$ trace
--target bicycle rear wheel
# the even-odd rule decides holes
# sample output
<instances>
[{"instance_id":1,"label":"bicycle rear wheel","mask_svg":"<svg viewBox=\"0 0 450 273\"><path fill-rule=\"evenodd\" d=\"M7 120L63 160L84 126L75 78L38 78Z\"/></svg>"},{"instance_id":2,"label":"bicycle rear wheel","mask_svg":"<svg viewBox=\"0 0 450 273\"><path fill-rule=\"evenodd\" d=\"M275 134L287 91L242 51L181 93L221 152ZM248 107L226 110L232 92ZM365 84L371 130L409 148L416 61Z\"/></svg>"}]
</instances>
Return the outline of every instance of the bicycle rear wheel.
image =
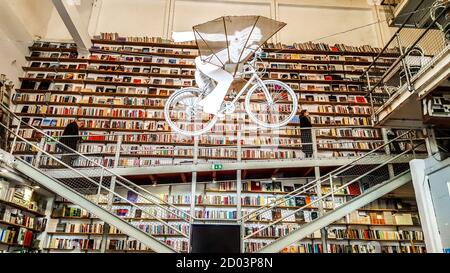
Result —
<instances>
[{"instance_id":1,"label":"bicycle rear wheel","mask_svg":"<svg viewBox=\"0 0 450 273\"><path fill-rule=\"evenodd\" d=\"M245 101L245 109L251 120L261 126L268 128L276 128L284 126L290 122L297 112L298 106L298 99L296 94L289 86L282 82L275 80L266 80L262 82L265 86L272 101L270 102L267 97L261 84L256 84L248 91Z\"/></svg>"},{"instance_id":2,"label":"bicycle rear wheel","mask_svg":"<svg viewBox=\"0 0 450 273\"><path fill-rule=\"evenodd\" d=\"M213 127L217 120L215 115L204 113L201 106L198 105L202 98L202 90L193 87L181 89L172 94L166 102L164 109L164 114L166 122L167 122L172 130L178 133L189 136L195 136L200 135L208 131Z\"/></svg>"}]
</instances>

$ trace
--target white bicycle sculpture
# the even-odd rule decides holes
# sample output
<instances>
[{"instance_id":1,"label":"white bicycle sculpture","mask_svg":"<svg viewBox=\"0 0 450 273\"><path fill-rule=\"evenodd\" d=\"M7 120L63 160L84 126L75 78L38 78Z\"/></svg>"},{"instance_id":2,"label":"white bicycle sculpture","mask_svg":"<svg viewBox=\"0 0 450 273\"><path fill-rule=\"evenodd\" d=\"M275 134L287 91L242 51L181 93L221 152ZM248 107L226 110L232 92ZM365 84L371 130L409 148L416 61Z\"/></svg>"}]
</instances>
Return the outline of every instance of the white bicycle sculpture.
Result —
<instances>
[{"instance_id":1,"label":"white bicycle sculpture","mask_svg":"<svg viewBox=\"0 0 450 273\"><path fill-rule=\"evenodd\" d=\"M213 114L205 113L199 103L208 95L210 90L206 90L195 87L190 87L181 89L172 94L166 102L164 109L165 118L171 129L178 133L189 136L198 136L208 131L216 124L220 117L235 113L238 103L246 92L244 103L245 111L253 122L263 127L273 129L287 125L297 113L298 105L298 98L294 91L286 84L277 80L263 80L259 77L258 72L255 66L259 56L254 46L252 51L254 58L241 67L240 73L235 74L235 78L250 75L250 79L247 82L235 96L230 96L228 100L224 100L217 114Z\"/></svg>"}]
</instances>

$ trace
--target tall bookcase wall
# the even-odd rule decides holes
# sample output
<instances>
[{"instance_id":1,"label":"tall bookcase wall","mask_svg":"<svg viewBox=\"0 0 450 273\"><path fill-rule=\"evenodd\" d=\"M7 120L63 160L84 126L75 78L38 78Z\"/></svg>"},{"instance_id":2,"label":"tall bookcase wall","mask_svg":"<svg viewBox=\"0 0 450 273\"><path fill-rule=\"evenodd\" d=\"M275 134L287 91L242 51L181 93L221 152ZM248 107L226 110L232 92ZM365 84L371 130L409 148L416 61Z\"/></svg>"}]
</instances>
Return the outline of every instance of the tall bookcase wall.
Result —
<instances>
[{"instance_id":1,"label":"tall bookcase wall","mask_svg":"<svg viewBox=\"0 0 450 273\"><path fill-rule=\"evenodd\" d=\"M405 200L384 197L350 214L327 227L328 238L327 251L332 253L345 252L369 252L370 245L374 242L379 243L379 251L388 252L425 253L424 242L417 210L414 200ZM151 252L113 227L106 233L103 229L104 223L75 205L57 197L52 217L47 229L48 236L46 251L53 252L79 251L86 252L101 252L102 234L106 234L105 252ZM148 190L168 202L187 212L191 212L191 203L195 204L194 213L199 222L214 223L233 222L239 214L236 181L197 183L194 203L192 199L190 184L180 184L143 186ZM270 202L275 198L285 194L302 185L313 180L313 178L286 179L244 180L242 184L240 212L245 213ZM126 203L114 202L113 207L116 214L157 237L168 242L180 251L188 251L188 240L164 228L152 217L142 211L131 209ZM245 252L254 251L319 216L318 206L311 205L311 207L284 220L273 227L244 242ZM245 232L248 234L265 224L284 216L301 206L301 202L307 204L313 202L318 195L314 190L262 215L257 219L253 219L245 224ZM287 248L281 252L323 252L320 232L316 232ZM162 219L182 230L188 232L190 227L184 222L179 222L151 205L135 197L126 190L118 190L121 195L147 208L149 213ZM364 185L357 184L335 195L336 201L344 203L364 191ZM335 184L336 188L350 179L341 178ZM331 198L325 205L325 209L332 207ZM327 193L331 188L323 186L322 193Z\"/></svg>"},{"instance_id":2,"label":"tall bookcase wall","mask_svg":"<svg viewBox=\"0 0 450 273\"><path fill-rule=\"evenodd\" d=\"M111 225L108 230L104 222L95 216L80 208L79 206L61 198L57 198L48 230L49 235L46 246L44 250L50 252L65 252L69 251L90 253L88 252L116 252L137 253L146 252L151 253L153 251L138 241L124 234L119 230ZM124 189L117 189L117 192L128 199L145 208L145 211L138 209L131 208L128 203L117 200L113 200L112 209L116 215L157 238L164 241L178 251L183 252L188 252L188 243L187 239L160 223L156 218L162 219L170 225L175 227L185 233L188 233L189 227L185 221L181 221L165 211L160 209L144 200L138 200L136 196ZM189 191L190 185L182 185L178 187L173 187L169 185L147 186L146 188L153 193L169 201L169 196L181 196L180 193L184 193ZM107 196L101 195L91 195L92 200L99 200L100 205L107 205ZM182 210L189 211L189 206L185 207L180 204Z\"/></svg>"},{"instance_id":3,"label":"tall bookcase wall","mask_svg":"<svg viewBox=\"0 0 450 273\"><path fill-rule=\"evenodd\" d=\"M0 181L0 252L17 252L24 253L37 252L40 250L44 236L43 233L45 231L48 219L47 214L47 207L51 207L50 198L29 183L20 183L1 178Z\"/></svg>"},{"instance_id":4,"label":"tall bookcase wall","mask_svg":"<svg viewBox=\"0 0 450 273\"><path fill-rule=\"evenodd\" d=\"M79 57L74 44L39 42L30 47L29 66L23 68L25 72L21 86L14 95L13 100L16 106L16 113L30 124L42 128L49 134L59 136L75 115L86 122L82 131L85 136L79 151L86 153L98 153L94 160L109 166L113 164L117 137L110 134L142 132L147 134L126 136L124 140L124 150L139 149L143 151L139 155L122 153L119 166L139 166L157 164L177 163L192 157L193 149L193 139L172 134L163 117L163 108L165 101L171 93L183 87L195 84L194 76L195 68L193 62L197 52L195 45L158 43L150 39L144 42L96 39L89 57ZM352 52L317 49L278 49L266 47L260 63L268 67L265 78L277 78L289 84L298 94L302 108L310 111L314 127L332 127L317 131L319 157L355 156L368 152L382 143L381 131L370 127L371 106L365 95L365 82L358 78L362 70L369 65L376 53L352 48ZM254 136L244 136L239 140L242 144L255 145L273 144L276 135L277 149L259 147L243 150L241 156L243 160L260 159L285 159L303 157L297 117L288 126L279 130L259 133ZM256 131L247 117L237 113L225 122L219 122L207 135L200 137L200 145L213 147L199 150L199 160L218 159L237 159L237 149L226 146L236 146L238 139L234 133L244 127L250 131ZM392 57L387 55L371 73L378 74L388 67ZM24 128L19 131L22 136L33 141L40 141L31 129ZM18 142L17 147L25 157L31 158L33 151L28 151L27 146ZM50 152L55 152L55 145L50 144L45 147ZM41 163L47 167L54 163L49 161Z\"/></svg>"}]
</instances>

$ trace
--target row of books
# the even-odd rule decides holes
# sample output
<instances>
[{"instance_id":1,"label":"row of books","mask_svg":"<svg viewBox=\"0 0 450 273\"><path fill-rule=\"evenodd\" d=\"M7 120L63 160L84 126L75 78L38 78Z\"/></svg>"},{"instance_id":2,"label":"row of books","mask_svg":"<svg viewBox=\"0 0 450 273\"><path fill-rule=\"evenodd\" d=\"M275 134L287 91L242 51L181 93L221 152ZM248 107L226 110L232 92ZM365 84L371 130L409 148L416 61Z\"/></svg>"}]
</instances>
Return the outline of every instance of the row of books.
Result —
<instances>
[{"instance_id":1,"label":"row of books","mask_svg":"<svg viewBox=\"0 0 450 273\"><path fill-rule=\"evenodd\" d=\"M128 83L131 85L150 85L163 85L186 86L192 86L195 84L195 80L191 79L185 79L154 77L147 77L139 76L141 77L131 76L95 76L97 77L89 76L89 77L84 73L55 73L51 72L49 73L27 73L26 78L30 81L41 81L45 79L50 79L61 82L67 80L75 81L74 83L82 84L84 80L86 84L95 84L95 82L102 84L109 84L113 85L118 84L125 85L125 87Z\"/></svg>"},{"instance_id":2,"label":"row of books","mask_svg":"<svg viewBox=\"0 0 450 273\"><path fill-rule=\"evenodd\" d=\"M340 114L353 114L357 116L358 115L370 115L371 113L371 107L367 106L353 106L333 105L303 105L302 108L308 110L308 112L313 112L313 114L319 113Z\"/></svg>"},{"instance_id":3,"label":"row of books","mask_svg":"<svg viewBox=\"0 0 450 273\"><path fill-rule=\"evenodd\" d=\"M335 61L350 62L348 61L356 62L367 63L372 61L367 57L357 56L331 55L321 55L294 53L285 53L267 52L263 52L260 57L264 60L271 60L276 59L277 62L281 62L283 60L298 60L298 62L307 61Z\"/></svg>"},{"instance_id":4,"label":"row of books","mask_svg":"<svg viewBox=\"0 0 450 273\"><path fill-rule=\"evenodd\" d=\"M56 42L38 41L34 41L32 47L34 47L39 48L39 47L51 49L76 49L76 47L77 47L75 43L70 43Z\"/></svg>"},{"instance_id":5,"label":"row of books","mask_svg":"<svg viewBox=\"0 0 450 273\"><path fill-rule=\"evenodd\" d=\"M400 199L378 199L362 207L361 209L380 209L399 210L417 210L417 206L407 202L405 202Z\"/></svg>"},{"instance_id":6,"label":"row of books","mask_svg":"<svg viewBox=\"0 0 450 273\"><path fill-rule=\"evenodd\" d=\"M194 153L194 149L192 145L185 146L179 145L173 145L177 143L168 143L165 145L158 142L153 145L149 144L145 145L129 145L123 144L121 151L122 156L133 157L193 157ZM241 156L242 160L265 159L289 159L304 158L305 156L301 149L291 149L296 147L291 143L289 148L274 146L263 147L265 146L245 147L242 149ZM346 140L321 140L316 144L319 150L345 149L360 150L372 150L382 145L382 141L378 142L357 142ZM225 158L236 159L239 153L235 147L210 147L208 148L203 148L198 151L199 158ZM116 146L112 144L110 145L95 145L88 143L79 145L78 152L87 154L91 157L100 155L91 155L94 154L104 153L103 157L111 157L116 150ZM17 142L13 152L20 153L33 153L37 151L36 147L31 146L24 142ZM44 146L46 152L57 154L63 153L54 142ZM319 153L319 157L325 154Z\"/></svg>"},{"instance_id":7,"label":"row of books","mask_svg":"<svg viewBox=\"0 0 450 273\"><path fill-rule=\"evenodd\" d=\"M32 245L34 237L34 233L31 231L25 228L21 228L17 229L11 227L5 228L0 227L0 242L7 244L13 245L17 245L27 247L33 246Z\"/></svg>"},{"instance_id":8,"label":"row of books","mask_svg":"<svg viewBox=\"0 0 450 273\"><path fill-rule=\"evenodd\" d=\"M165 164L163 165L175 164L179 163L185 159L167 158L160 158L156 159L152 158L121 158L118 162L118 166L123 167L146 167ZM83 167L96 166L101 165L105 167L110 167L115 166L114 158L110 158L98 156L89 157L90 161L95 162L95 164L91 164L91 163L85 160L75 160L73 166L78 168ZM49 157L45 157L40 159L40 165L42 168L61 167L61 164ZM28 162L32 162L34 156L22 156L22 160L23 159Z\"/></svg>"},{"instance_id":9,"label":"row of books","mask_svg":"<svg viewBox=\"0 0 450 273\"><path fill-rule=\"evenodd\" d=\"M326 75L328 74L315 74L303 73L291 72L287 73L281 72L272 72L267 76L271 79L290 80L294 81L299 80L300 82L305 81L350 81L348 82L356 81L360 81L360 78L356 76L348 75L344 77L340 75L336 74Z\"/></svg>"},{"instance_id":10,"label":"row of books","mask_svg":"<svg viewBox=\"0 0 450 273\"><path fill-rule=\"evenodd\" d=\"M168 226L160 224L152 224L136 222L135 225L138 228L146 232L147 233L154 235L180 235L173 229L174 228L178 230L185 234L189 234L189 225L185 224L181 224L173 223L170 224L173 228L170 228Z\"/></svg>"},{"instance_id":11,"label":"row of books","mask_svg":"<svg viewBox=\"0 0 450 273\"><path fill-rule=\"evenodd\" d=\"M90 224L82 223L74 223L60 222L56 227L56 232L73 233L97 233L101 234L103 231L104 225L100 223L94 223Z\"/></svg>"},{"instance_id":12,"label":"row of books","mask_svg":"<svg viewBox=\"0 0 450 273\"><path fill-rule=\"evenodd\" d=\"M319 129L318 128L316 136L331 137L353 137L374 138L380 138L380 131L376 129L371 129L351 128L353 129L345 128L334 128L330 129Z\"/></svg>"},{"instance_id":13,"label":"row of books","mask_svg":"<svg viewBox=\"0 0 450 273\"><path fill-rule=\"evenodd\" d=\"M272 226L263 230L259 230L262 228L257 226L251 227L245 227L245 235L249 235L255 233L253 232L258 232L254 237L254 238L261 237L280 237L285 236L289 234L298 228L298 226L292 225L281 225L277 226Z\"/></svg>"},{"instance_id":14,"label":"row of books","mask_svg":"<svg viewBox=\"0 0 450 273\"><path fill-rule=\"evenodd\" d=\"M368 103L367 99L363 96L355 95L331 95L325 94L327 95L317 94L306 94L302 92L301 94L300 92L300 97L301 103L308 102L334 102L339 103L337 102L346 103L359 103L364 104Z\"/></svg>"},{"instance_id":15,"label":"row of books","mask_svg":"<svg viewBox=\"0 0 450 273\"><path fill-rule=\"evenodd\" d=\"M30 57L39 58L45 58L64 59L75 59L79 56L77 52L50 52L36 51L32 51L30 55Z\"/></svg>"},{"instance_id":16,"label":"row of books","mask_svg":"<svg viewBox=\"0 0 450 273\"><path fill-rule=\"evenodd\" d=\"M348 125L357 126L366 126L370 125L370 121L369 118L365 117L354 117L324 116L316 116L312 114L311 116L311 120L313 125L337 125L350 126Z\"/></svg>"},{"instance_id":17,"label":"row of books","mask_svg":"<svg viewBox=\"0 0 450 273\"><path fill-rule=\"evenodd\" d=\"M61 73L64 70L79 70L74 72L96 74L106 74L103 72L111 72L111 74L132 73L137 76L141 74L140 76L151 76L147 74L152 74L153 77L156 74L167 75L171 75L194 76L195 72L195 69L191 68L163 67L155 66L146 67L129 65L116 65L112 64L110 65L86 63L81 63L77 64L73 63L62 63L55 61L32 61L29 68L41 68L46 69L47 67L49 72L54 72L60 70Z\"/></svg>"},{"instance_id":18,"label":"row of books","mask_svg":"<svg viewBox=\"0 0 450 273\"><path fill-rule=\"evenodd\" d=\"M152 250L140 242L136 240L116 239L110 239L109 241L108 239L108 244L107 249L110 250L120 250L137 251L135 250L144 251L148 251Z\"/></svg>"},{"instance_id":19,"label":"row of books","mask_svg":"<svg viewBox=\"0 0 450 273\"><path fill-rule=\"evenodd\" d=\"M263 47L274 49L295 49L309 51L320 51L343 52L366 52L377 53L381 51L381 48L373 47L369 45L355 46L350 46L343 44L335 44L333 45L322 43L304 42L306 43L295 43L292 45L286 45L279 43L266 43ZM143 36L139 37L135 36L122 37L117 33L101 33L100 35L94 36L94 39L109 41L122 42L126 45L126 42L158 43L162 43L179 44L194 45L194 42L182 43L173 43L172 41L168 40L158 37L149 37ZM387 49L389 53L397 53L399 52L398 48L393 48L391 49Z\"/></svg>"},{"instance_id":20,"label":"row of books","mask_svg":"<svg viewBox=\"0 0 450 273\"><path fill-rule=\"evenodd\" d=\"M388 211L372 212L361 211L357 212L352 212L349 216L349 222L354 223L384 225L384 224L389 225L419 225L420 223L419 219L417 214Z\"/></svg>"},{"instance_id":21,"label":"row of books","mask_svg":"<svg viewBox=\"0 0 450 273\"><path fill-rule=\"evenodd\" d=\"M331 239L353 239L372 240L370 239L379 240L400 240L403 238L408 238L408 240L412 240L412 238L423 238L423 233L420 231L410 231L402 230L402 238L400 235L400 231L385 230L367 229L340 229L334 228L328 230L328 237Z\"/></svg>"},{"instance_id":22,"label":"row of books","mask_svg":"<svg viewBox=\"0 0 450 273\"><path fill-rule=\"evenodd\" d=\"M47 219L40 217L36 217L32 216L27 213L20 210L16 208L11 208L5 205L0 204L0 220L14 225L18 225L37 230L44 230L46 226Z\"/></svg>"},{"instance_id":23,"label":"row of books","mask_svg":"<svg viewBox=\"0 0 450 273\"><path fill-rule=\"evenodd\" d=\"M67 217L82 218L86 218L91 217L90 213L86 210L79 207L73 206L62 205L57 208L53 211L53 213L52 217Z\"/></svg>"},{"instance_id":24,"label":"row of books","mask_svg":"<svg viewBox=\"0 0 450 273\"><path fill-rule=\"evenodd\" d=\"M302 70L303 73L307 71L311 73L316 72L327 71L328 73L339 74L345 74L349 72L360 72L360 73L364 72L367 66L361 65L354 65L338 64L340 65L334 64L318 64L310 63L306 64L298 63L294 63L288 62L290 63L276 62L271 61L269 62L257 62L257 67L263 68L266 67L270 69L298 70ZM383 73L388 67L378 67L376 68L371 68L369 72Z\"/></svg>"},{"instance_id":25,"label":"row of books","mask_svg":"<svg viewBox=\"0 0 450 273\"><path fill-rule=\"evenodd\" d=\"M216 210L207 209L203 210L196 210L195 212L195 216L196 218L207 219L237 219L237 211L235 210Z\"/></svg>"},{"instance_id":26,"label":"row of books","mask_svg":"<svg viewBox=\"0 0 450 273\"><path fill-rule=\"evenodd\" d=\"M16 229L10 228L12 227L4 228L0 226L0 242L8 244L13 244L16 234Z\"/></svg>"},{"instance_id":27,"label":"row of books","mask_svg":"<svg viewBox=\"0 0 450 273\"><path fill-rule=\"evenodd\" d=\"M109 54L121 54L123 55L137 53L141 53L150 55L153 53L163 54L182 55L190 55L194 57L197 56L198 51L193 49L177 48L150 47L125 46L97 46L95 45L91 47L92 52L105 51L110 51Z\"/></svg>"},{"instance_id":28,"label":"row of books","mask_svg":"<svg viewBox=\"0 0 450 273\"><path fill-rule=\"evenodd\" d=\"M266 43L267 48L280 49L295 49L299 50L320 51L343 52L368 52L377 53L381 52L381 48L373 47L369 45L355 46L350 46L343 44L334 44L334 45L322 43L305 42L303 43L295 43L292 45L287 45L280 43ZM399 53L399 48L391 48L384 52L391 53Z\"/></svg>"},{"instance_id":29,"label":"row of books","mask_svg":"<svg viewBox=\"0 0 450 273\"><path fill-rule=\"evenodd\" d=\"M328 243L327 246L327 253L426 253L426 249L425 246L409 245L381 245L377 250L374 246L367 244L332 244ZM322 244L318 243L313 244L309 243L297 244L282 249L282 253L323 253Z\"/></svg>"},{"instance_id":30,"label":"row of books","mask_svg":"<svg viewBox=\"0 0 450 273\"><path fill-rule=\"evenodd\" d=\"M57 249L66 250L100 250L102 241L101 239L93 239L71 238L61 238L53 237L49 240L48 247L49 249L53 250Z\"/></svg>"},{"instance_id":31,"label":"row of books","mask_svg":"<svg viewBox=\"0 0 450 273\"><path fill-rule=\"evenodd\" d=\"M196 204L213 205L236 205L237 203L236 196L228 195L227 196L221 195L216 196L206 195L197 195L195 198Z\"/></svg>"},{"instance_id":32,"label":"row of books","mask_svg":"<svg viewBox=\"0 0 450 273\"><path fill-rule=\"evenodd\" d=\"M14 203L33 211L37 211L41 209L40 208L34 197L32 188L27 186L13 186L9 184L6 180L0 180L0 200L5 200L5 201Z\"/></svg>"},{"instance_id":33,"label":"row of books","mask_svg":"<svg viewBox=\"0 0 450 273\"><path fill-rule=\"evenodd\" d=\"M320 149L356 149L367 150L371 150L375 149L383 144L381 140L377 142L367 142L343 140L321 140L317 142L317 147Z\"/></svg>"},{"instance_id":34,"label":"row of books","mask_svg":"<svg viewBox=\"0 0 450 273\"><path fill-rule=\"evenodd\" d=\"M98 40L113 41L126 43L127 42L132 42L153 43L161 43L185 45L192 45L196 44L192 42L174 43L169 40L161 38L162 37L136 36L127 36L125 37L121 36L117 33L102 33L99 35L94 36L94 39Z\"/></svg>"},{"instance_id":35,"label":"row of books","mask_svg":"<svg viewBox=\"0 0 450 273\"><path fill-rule=\"evenodd\" d=\"M48 93L44 95L37 94L21 93L15 93L12 98L15 103L25 104L34 102L38 102L51 103L51 102L81 104L100 104L105 105L104 107L112 107L117 108L130 106L134 106L163 107L166 100L146 98L128 97L109 97L111 98L103 97L92 96L62 95L53 95L47 96ZM101 107L103 106L95 106L97 107Z\"/></svg>"},{"instance_id":36,"label":"row of books","mask_svg":"<svg viewBox=\"0 0 450 273\"><path fill-rule=\"evenodd\" d=\"M176 58L172 57L150 56L124 56L120 55L98 54L93 54L89 56L89 61L95 63L95 61L99 61L122 62L132 63L134 65L144 64L148 65L149 63L154 64L183 65L190 66L194 65L194 60L191 58Z\"/></svg>"}]
</instances>

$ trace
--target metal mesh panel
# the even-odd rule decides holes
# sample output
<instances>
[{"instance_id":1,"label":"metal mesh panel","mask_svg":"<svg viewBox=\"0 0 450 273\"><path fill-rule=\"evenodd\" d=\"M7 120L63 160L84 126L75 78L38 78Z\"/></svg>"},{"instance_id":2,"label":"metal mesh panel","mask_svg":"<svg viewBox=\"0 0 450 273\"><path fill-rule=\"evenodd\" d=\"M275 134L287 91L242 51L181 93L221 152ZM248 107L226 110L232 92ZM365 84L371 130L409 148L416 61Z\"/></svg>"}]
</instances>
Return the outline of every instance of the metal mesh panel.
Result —
<instances>
[{"instance_id":1,"label":"metal mesh panel","mask_svg":"<svg viewBox=\"0 0 450 273\"><path fill-rule=\"evenodd\" d=\"M286 236L306 223L320 217L321 211L327 212L343 205L354 197L358 196L370 189L408 170L408 165L404 164L394 168L394 163L403 158L411 159L425 146L424 139L417 138L412 140L413 146L409 147L405 146L404 150L380 164L377 157L371 156L374 151L332 171L313 181L302 185L296 190L281 197L268 201L266 205L260 208L246 211L242 219L245 224L258 223L245 229L244 240L247 251L255 251L264 246L264 243L251 243L257 240ZM411 137L411 132L407 131L396 138L377 148L383 150L393 142L401 142L406 137ZM286 227L285 223L293 223Z\"/></svg>"}]
</instances>

